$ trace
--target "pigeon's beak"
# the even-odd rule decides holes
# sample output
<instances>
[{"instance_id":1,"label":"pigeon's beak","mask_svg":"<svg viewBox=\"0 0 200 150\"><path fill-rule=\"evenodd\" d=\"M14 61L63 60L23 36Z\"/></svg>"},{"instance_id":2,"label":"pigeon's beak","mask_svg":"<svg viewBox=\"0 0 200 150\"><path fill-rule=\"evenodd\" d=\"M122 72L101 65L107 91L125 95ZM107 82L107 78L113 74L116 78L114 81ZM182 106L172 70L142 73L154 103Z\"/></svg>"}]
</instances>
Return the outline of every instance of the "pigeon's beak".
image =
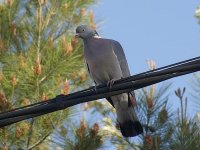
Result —
<instances>
[{"instance_id":1,"label":"pigeon's beak","mask_svg":"<svg viewBox=\"0 0 200 150\"><path fill-rule=\"evenodd\" d=\"M79 32L78 34L77 32L75 35L75 38L79 38L80 36Z\"/></svg>"}]
</instances>

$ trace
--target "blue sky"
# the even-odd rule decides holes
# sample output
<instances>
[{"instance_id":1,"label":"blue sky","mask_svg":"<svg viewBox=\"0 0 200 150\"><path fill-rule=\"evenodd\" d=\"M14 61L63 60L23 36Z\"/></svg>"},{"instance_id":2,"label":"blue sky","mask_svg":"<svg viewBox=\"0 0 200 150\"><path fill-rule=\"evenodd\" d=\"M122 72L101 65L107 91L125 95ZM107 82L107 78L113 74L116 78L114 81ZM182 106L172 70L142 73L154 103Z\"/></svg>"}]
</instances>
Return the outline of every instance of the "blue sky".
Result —
<instances>
[{"instance_id":1,"label":"blue sky","mask_svg":"<svg viewBox=\"0 0 200 150\"><path fill-rule=\"evenodd\" d=\"M158 67L160 67L195 57L200 56L200 47L199 43L200 37L200 26L197 19L194 17L196 8L200 5L200 0L185 1L179 0L169 0L165 1L161 0L128 0L124 1L120 0L99 0L96 6L93 7L95 14L96 21L99 22L98 31L101 36L105 38L115 39L120 42L124 49L129 65L132 74L140 73L147 70L146 59L152 59L156 61ZM172 89L180 87L190 87L190 80L193 75L187 75L187 76L176 78L168 81L173 83ZM174 107L178 107L178 102L173 96L170 99L175 99L175 100L170 102ZM190 106L190 114L195 114L194 108ZM191 97L191 92L188 88L187 93L189 100ZM170 93L173 95L173 89Z\"/></svg>"}]
</instances>

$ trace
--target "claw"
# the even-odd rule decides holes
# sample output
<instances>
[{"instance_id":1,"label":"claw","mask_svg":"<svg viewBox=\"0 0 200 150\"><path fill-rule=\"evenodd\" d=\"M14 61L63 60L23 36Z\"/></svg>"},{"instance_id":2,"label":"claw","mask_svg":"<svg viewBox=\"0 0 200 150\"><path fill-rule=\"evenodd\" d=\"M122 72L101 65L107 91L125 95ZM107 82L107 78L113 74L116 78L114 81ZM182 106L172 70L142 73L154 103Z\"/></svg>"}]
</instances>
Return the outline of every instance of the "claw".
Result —
<instances>
[{"instance_id":1,"label":"claw","mask_svg":"<svg viewBox=\"0 0 200 150\"><path fill-rule=\"evenodd\" d=\"M116 80L115 79L111 79L111 80L107 82L107 86L111 89L114 84Z\"/></svg>"}]
</instances>

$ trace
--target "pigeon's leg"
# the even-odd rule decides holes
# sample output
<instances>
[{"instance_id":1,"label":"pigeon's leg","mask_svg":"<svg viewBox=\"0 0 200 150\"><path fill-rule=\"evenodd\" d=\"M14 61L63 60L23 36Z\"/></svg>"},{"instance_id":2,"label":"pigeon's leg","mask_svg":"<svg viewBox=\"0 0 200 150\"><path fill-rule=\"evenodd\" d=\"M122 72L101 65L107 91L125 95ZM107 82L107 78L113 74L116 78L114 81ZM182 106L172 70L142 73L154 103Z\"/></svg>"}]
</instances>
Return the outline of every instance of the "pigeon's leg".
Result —
<instances>
[{"instance_id":1,"label":"pigeon's leg","mask_svg":"<svg viewBox=\"0 0 200 150\"><path fill-rule=\"evenodd\" d=\"M117 79L111 79L111 80L107 82L107 86L111 89L114 84L116 80Z\"/></svg>"},{"instance_id":2,"label":"pigeon's leg","mask_svg":"<svg viewBox=\"0 0 200 150\"><path fill-rule=\"evenodd\" d=\"M97 89L97 84L95 80L94 81L95 85L94 83L94 89L96 93L98 92Z\"/></svg>"},{"instance_id":3,"label":"pigeon's leg","mask_svg":"<svg viewBox=\"0 0 200 150\"><path fill-rule=\"evenodd\" d=\"M95 93L96 92L97 93L98 92L96 83L94 86Z\"/></svg>"},{"instance_id":4,"label":"pigeon's leg","mask_svg":"<svg viewBox=\"0 0 200 150\"><path fill-rule=\"evenodd\" d=\"M98 89L97 91L97 85L95 84L94 86L90 86L89 89L94 89L94 90L97 94Z\"/></svg>"}]
</instances>

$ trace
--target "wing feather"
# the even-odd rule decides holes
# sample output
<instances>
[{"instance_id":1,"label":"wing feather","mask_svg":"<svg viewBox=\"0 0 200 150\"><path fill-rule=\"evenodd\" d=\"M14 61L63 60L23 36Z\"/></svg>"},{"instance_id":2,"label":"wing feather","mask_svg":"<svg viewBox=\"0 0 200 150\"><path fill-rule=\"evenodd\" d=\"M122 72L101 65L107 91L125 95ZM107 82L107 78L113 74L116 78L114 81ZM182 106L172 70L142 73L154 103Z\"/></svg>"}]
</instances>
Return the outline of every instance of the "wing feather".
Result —
<instances>
[{"instance_id":1,"label":"wing feather","mask_svg":"<svg viewBox=\"0 0 200 150\"><path fill-rule=\"evenodd\" d=\"M127 77L130 76L130 73L128 65L125 54L121 45L119 42L112 40L112 45L114 54L116 55L120 65L120 69L121 67L123 77Z\"/></svg>"},{"instance_id":2,"label":"wing feather","mask_svg":"<svg viewBox=\"0 0 200 150\"><path fill-rule=\"evenodd\" d=\"M116 41L112 40L113 51L117 58L119 62L123 77L126 78L124 77L129 77L131 75L130 72L126 58L124 51L120 43ZM130 97L129 100L129 106L131 106L135 107L136 104L135 95L134 91L131 91L129 97Z\"/></svg>"}]
</instances>

